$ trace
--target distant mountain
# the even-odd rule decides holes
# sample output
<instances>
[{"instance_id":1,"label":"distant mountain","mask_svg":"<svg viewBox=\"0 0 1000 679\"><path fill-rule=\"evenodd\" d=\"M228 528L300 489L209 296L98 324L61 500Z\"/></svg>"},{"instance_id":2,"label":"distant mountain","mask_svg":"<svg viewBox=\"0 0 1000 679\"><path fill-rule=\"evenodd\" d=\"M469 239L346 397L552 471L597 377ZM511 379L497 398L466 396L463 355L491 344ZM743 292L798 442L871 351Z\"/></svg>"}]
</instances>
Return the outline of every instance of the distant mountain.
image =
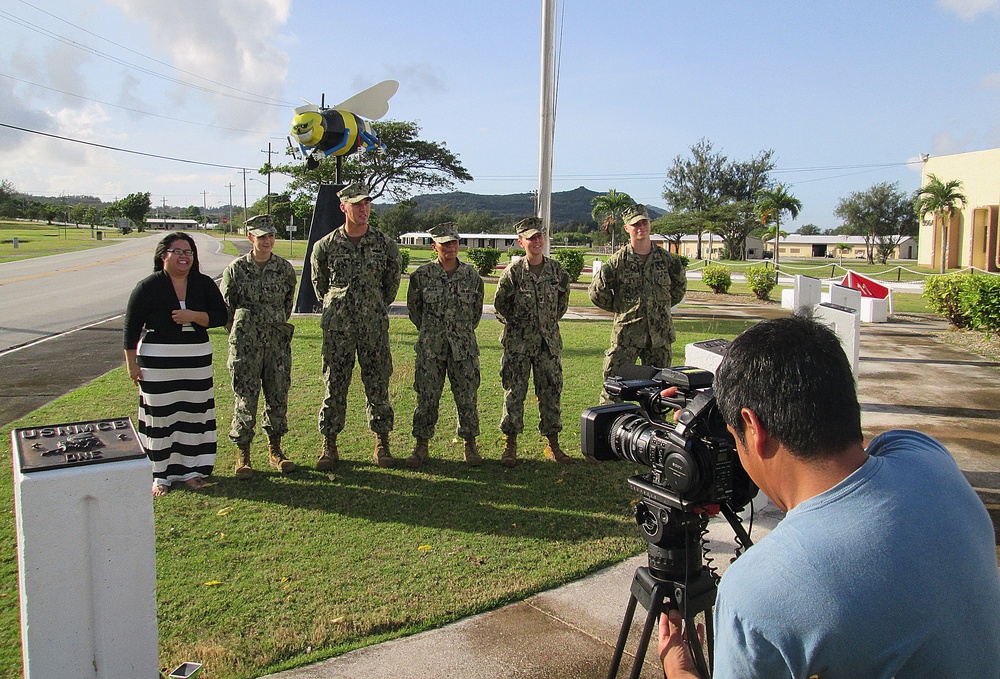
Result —
<instances>
[{"instance_id":1,"label":"distant mountain","mask_svg":"<svg viewBox=\"0 0 1000 679\"><path fill-rule=\"evenodd\" d=\"M463 213L475 210L515 221L534 214L534 197L533 193L494 195L485 195L458 191L448 193L423 195L414 197L420 211L447 206L456 212ZM553 223L586 222L593 223L591 200L601 194L581 186L573 190L552 193L551 214ZM647 205L652 220L663 215L664 210Z\"/></svg>"}]
</instances>

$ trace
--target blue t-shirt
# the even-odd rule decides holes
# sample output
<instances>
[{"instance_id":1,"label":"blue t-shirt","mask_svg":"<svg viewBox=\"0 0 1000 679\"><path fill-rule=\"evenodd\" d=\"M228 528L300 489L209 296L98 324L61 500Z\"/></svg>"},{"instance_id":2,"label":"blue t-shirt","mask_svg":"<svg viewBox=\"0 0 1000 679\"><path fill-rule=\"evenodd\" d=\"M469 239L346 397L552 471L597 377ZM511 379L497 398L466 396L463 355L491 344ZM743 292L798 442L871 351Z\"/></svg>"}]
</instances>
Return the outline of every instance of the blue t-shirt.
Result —
<instances>
[{"instance_id":1,"label":"blue t-shirt","mask_svg":"<svg viewBox=\"0 0 1000 679\"><path fill-rule=\"evenodd\" d=\"M943 677L997 679L1000 675L1000 583L992 524L983 504L944 447L930 437L915 431L890 431L872 440L865 464L837 486L794 507L770 534L750 549L727 570L720 584L716 612L715 678L782 677L832 679Z\"/></svg>"}]
</instances>

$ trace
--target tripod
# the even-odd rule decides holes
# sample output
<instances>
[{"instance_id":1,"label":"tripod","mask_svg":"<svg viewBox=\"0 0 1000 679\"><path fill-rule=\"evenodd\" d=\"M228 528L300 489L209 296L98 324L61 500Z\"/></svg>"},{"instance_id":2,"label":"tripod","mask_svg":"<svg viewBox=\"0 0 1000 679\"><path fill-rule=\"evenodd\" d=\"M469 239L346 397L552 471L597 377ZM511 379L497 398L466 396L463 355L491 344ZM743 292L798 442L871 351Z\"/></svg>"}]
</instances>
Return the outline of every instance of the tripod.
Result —
<instances>
[{"instance_id":1,"label":"tripod","mask_svg":"<svg viewBox=\"0 0 1000 679\"><path fill-rule=\"evenodd\" d=\"M647 567L639 567L634 574L630 596L607 679L616 679L637 604L641 603L646 610L647 614L636 652L630 678L638 679L650 640L658 622L660 614L668 612L671 605L684 612L684 621L689 644L693 652L696 665L701 676L708 677L708 667L701 643L697 636L694 620L698 612L704 612L709 653L713 651L712 620L712 609L715 603L716 589L715 579L706 569L702 569L694 579L686 583L660 578Z\"/></svg>"},{"instance_id":2,"label":"tripod","mask_svg":"<svg viewBox=\"0 0 1000 679\"><path fill-rule=\"evenodd\" d=\"M634 477L628 482L644 496L635 509L637 523L648 542L648 567L637 567L630 589L630 595L607 679L616 679L637 605L642 604L647 614L636 652L630 679L638 679L649 643L660 616L673 607L682 612L688 644L692 651L697 672L706 679L710 677L710 668L696 631L695 618L698 613L704 613L709 658L714 650L713 610L717 592L717 576L703 564L701 546L703 533L708 521L707 516L677 502L643 479ZM723 504L721 509L736 533L738 541L747 549L752 543L731 506Z\"/></svg>"}]
</instances>

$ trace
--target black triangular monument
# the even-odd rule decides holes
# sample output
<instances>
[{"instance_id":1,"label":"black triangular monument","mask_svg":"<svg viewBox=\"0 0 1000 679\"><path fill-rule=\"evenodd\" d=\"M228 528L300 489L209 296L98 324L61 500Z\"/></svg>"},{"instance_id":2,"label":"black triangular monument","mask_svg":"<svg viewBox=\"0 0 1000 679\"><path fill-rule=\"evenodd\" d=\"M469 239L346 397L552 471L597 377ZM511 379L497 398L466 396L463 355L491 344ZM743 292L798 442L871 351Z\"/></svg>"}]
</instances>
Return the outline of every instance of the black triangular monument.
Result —
<instances>
[{"instance_id":1,"label":"black triangular monument","mask_svg":"<svg viewBox=\"0 0 1000 679\"><path fill-rule=\"evenodd\" d=\"M344 224L345 216L340 207L340 199L336 194L346 186L342 184L322 184L318 192L313 214L299 289L294 311L298 313L315 313L321 311L322 304L321 300L317 300L311 277L311 256L313 248L317 241L329 234Z\"/></svg>"}]
</instances>

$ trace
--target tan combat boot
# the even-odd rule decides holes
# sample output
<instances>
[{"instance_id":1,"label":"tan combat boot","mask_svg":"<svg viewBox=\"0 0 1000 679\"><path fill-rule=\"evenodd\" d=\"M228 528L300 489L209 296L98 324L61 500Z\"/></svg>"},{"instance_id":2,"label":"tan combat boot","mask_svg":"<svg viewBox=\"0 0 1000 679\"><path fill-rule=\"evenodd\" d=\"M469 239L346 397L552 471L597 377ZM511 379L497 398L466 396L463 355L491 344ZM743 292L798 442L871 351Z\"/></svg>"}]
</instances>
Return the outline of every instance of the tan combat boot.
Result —
<instances>
[{"instance_id":1,"label":"tan combat boot","mask_svg":"<svg viewBox=\"0 0 1000 679\"><path fill-rule=\"evenodd\" d=\"M418 468L429 460L429 440L418 438L412 453L405 461L405 465L409 468ZM377 456L375 461L378 462Z\"/></svg>"},{"instance_id":2,"label":"tan combat boot","mask_svg":"<svg viewBox=\"0 0 1000 679\"><path fill-rule=\"evenodd\" d=\"M504 467L511 468L517 465L516 450L516 434L505 434L505 444L501 456L500 462Z\"/></svg>"},{"instance_id":3,"label":"tan combat boot","mask_svg":"<svg viewBox=\"0 0 1000 679\"><path fill-rule=\"evenodd\" d=\"M373 454L373 460L380 468L391 468L395 466L396 460L392 456L390 452L389 441L389 432L376 434L377 439L375 448Z\"/></svg>"},{"instance_id":4,"label":"tan combat boot","mask_svg":"<svg viewBox=\"0 0 1000 679\"><path fill-rule=\"evenodd\" d=\"M324 438L321 454L316 464L316 471L324 471L332 469L339 460L339 455L336 440L336 435L327 435Z\"/></svg>"},{"instance_id":5,"label":"tan combat boot","mask_svg":"<svg viewBox=\"0 0 1000 679\"><path fill-rule=\"evenodd\" d=\"M470 466L475 467L480 465L483 460L479 453L476 439L473 437L465 440L464 453L466 463Z\"/></svg>"},{"instance_id":6,"label":"tan combat boot","mask_svg":"<svg viewBox=\"0 0 1000 679\"><path fill-rule=\"evenodd\" d=\"M295 465L283 452L281 448L281 436L269 436L269 464L273 467L277 469L282 473L289 473L295 470Z\"/></svg>"},{"instance_id":7,"label":"tan combat boot","mask_svg":"<svg viewBox=\"0 0 1000 679\"><path fill-rule=\"evenodd\" d=\"M250 442L238 446L238 450L235 467L235 475L237 479L245 480L251 478L253 474L251 462Z\"/></svg>"},{"instance_id":8,"label":"tan combat boot","mask_svg":"<svg viewBox=\"0 0 1000 679\"><path fill-rule=\"evenodd\" d=\"M543 453L546 459L550 461L564 464L568 464L573 462L572 458L565 454L559 444L559 438L558 433L546 436L548 442Z\"/></svg>"}]
</instances>

